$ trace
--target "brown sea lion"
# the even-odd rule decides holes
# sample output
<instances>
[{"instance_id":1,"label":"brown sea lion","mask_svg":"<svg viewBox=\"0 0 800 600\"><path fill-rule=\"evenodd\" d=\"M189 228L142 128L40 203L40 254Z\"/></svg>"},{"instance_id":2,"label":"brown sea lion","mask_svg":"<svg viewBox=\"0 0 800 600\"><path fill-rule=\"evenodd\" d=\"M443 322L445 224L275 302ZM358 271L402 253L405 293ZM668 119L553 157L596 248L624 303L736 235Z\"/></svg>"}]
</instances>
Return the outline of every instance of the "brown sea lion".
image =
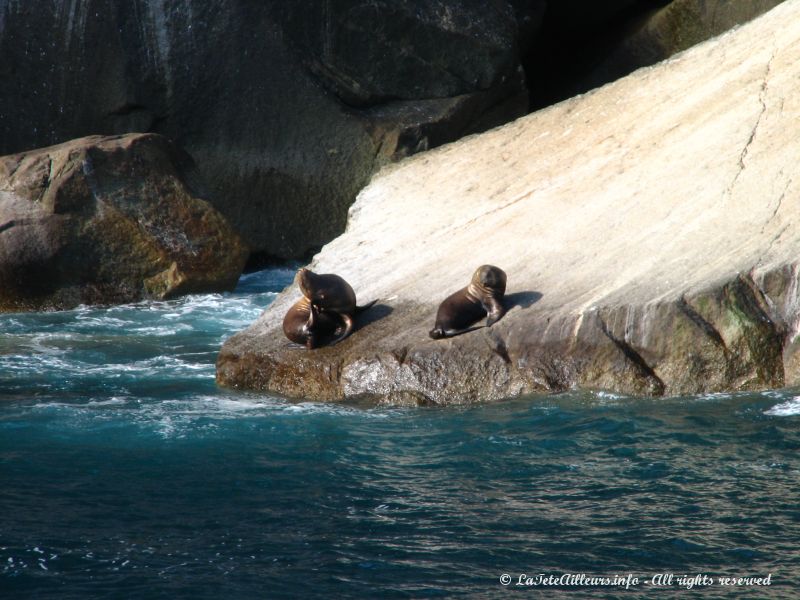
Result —
<instances>
[{"instance_id":1,"label":"brown sea lion","mask_svg":"<svg viewBox=\"0 0 800 600\"><path fill-rule=\"evenodd\" d=\"M283 331L287 338L293 342L304 345L310 350L340 340L345 327L344 321L335 313L323 313L311 303L308 298L303 297L288 310L283 321Z\"/></svg>"},{"instance_id":2,"label":"brown sea lion","mask_svg":"<svg viewBox=\"0 0 800 600\"><path fill-rule=\"evenodd\" d=\"M500 268L490 265L483 265L475 271L468 286L452 294L443 301L438 309L434 328L429 333L431 338L438 339L457 335L478 329L472 325L487 315L486 326L490 326L499 320L503 315L505 311L502 303L506 287L506 273Z\"/></svg>"},{"instance_id":3,"label":"brown sea lion","mask_svg":"<svg viewBox=\"0 0 800 600\"><path fill-rule=\"evenodd\" d=\"M347 337L352 332L354 324L353 317L373 305L375 300L364 306L357 306L355 293L350 285L340 276L332 274L317 274L305 268L300 268L295 279L304 297L291 307L284 318L283 327L285 335L292 341L303 344L310 349L324 345L332 345Z\"/></svg>"},{"instance_id":4,"label":"brown sea lion","mask_svg":"<svg viewBox=\"0 0 800 600\"><path fill-rule=\"evenodd\" d=\"M356 309L356 296L351 286L340 276L333 274L317 274L306 268L300 268L297 273L296 280L301 291L306 298L319 309L340 313L353 314Z\"/></svg>"}]
</instances>

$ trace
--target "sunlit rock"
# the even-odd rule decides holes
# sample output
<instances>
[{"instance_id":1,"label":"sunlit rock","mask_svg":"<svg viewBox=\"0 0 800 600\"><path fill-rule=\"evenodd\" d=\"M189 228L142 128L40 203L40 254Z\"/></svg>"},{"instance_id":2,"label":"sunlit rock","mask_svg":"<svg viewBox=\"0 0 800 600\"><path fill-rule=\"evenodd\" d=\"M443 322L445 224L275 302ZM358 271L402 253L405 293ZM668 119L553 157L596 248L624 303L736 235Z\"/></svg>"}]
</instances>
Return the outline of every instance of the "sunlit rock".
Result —
<instances>
[{"instance_id":1,"label":"sunlit rock","mask_svg":"<svg viewBox=\"0 0 800 600\"><path fill-rule=\"evenodd\" d=\"M71 307L80 304L108 304L149 298L162 299L193 292L223 291L234 287L247 256L246 248L222 216L198 194L191 158L160 135L148 134L111 137L90 137L20 154L0 157L0 310L32 310Z\"/></svg>"}]
</instances>

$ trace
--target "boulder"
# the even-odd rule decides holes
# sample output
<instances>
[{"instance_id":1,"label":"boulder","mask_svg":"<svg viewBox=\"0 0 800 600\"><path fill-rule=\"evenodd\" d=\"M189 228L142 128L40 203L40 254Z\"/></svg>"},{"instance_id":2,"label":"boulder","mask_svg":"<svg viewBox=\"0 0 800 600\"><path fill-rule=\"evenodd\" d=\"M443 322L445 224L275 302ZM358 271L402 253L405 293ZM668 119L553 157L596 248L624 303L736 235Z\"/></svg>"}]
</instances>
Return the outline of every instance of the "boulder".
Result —
<instances>
[{"instance_id":1,"label":"boulder","mask_svg":"<svg viewBox=\"0 0 800 600\"><path fill-rule=\"evenodd\" d=\"M187 293L224 291L234 288L247 256L247 248L218 211L201 198L191 158L165 138L155 134L134 134L110 137L93 136L25 153L0 157L0 310L10 311L72 308L79 304L105 304L136 301L145 298L164 299Z\"/></svg>"},{"instance_id":2,"label":"boulder","mask_svg":"<svg viewBox=\"0 0 800 600\"><path fill-rule=\"evenodd\" d=\"M378 298L350 337L334 346L312 351L290 345L281 332L282 315L300 295L294 285L286 289L256 322L224 343L217 362L217 381L225 386L328 401L367 399L378 402L456 404L579 387L653 396L771 388L800 383L800 218L800 180L794 175L800 150L800 0L789 0L752 22L653 67L642 69L612 84L489 131L410 158L383 169L359 195L350 212L347 232L324 247L309 266L318 273L338 273L351 283L361 304ZM508 273L507 313L497 324L446 340L428 339L439 302L467 283L474 268L487 262L501 267Z\"/></svg>"}]
</instances>

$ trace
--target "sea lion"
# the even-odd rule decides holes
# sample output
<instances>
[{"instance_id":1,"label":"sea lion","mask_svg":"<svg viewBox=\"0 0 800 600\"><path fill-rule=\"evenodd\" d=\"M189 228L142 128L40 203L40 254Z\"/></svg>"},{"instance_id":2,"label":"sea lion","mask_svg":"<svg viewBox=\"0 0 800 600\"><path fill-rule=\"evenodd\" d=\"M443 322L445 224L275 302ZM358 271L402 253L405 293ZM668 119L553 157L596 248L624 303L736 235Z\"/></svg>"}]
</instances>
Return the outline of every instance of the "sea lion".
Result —
<instances>
[{"instance_id":1,"label":"sea lion","mask_svg":"<svg viewBox=\"0 0 800 600\"><path fill-rule=\"evenodd\" d=\"M458 335L476 329L472 325L487 315L486 326L490 326L499 320L504 314L505 310L502 303L506 287L506 273L500 268L490 265L482 265L474 273L468 286L448 296L441 304L438 309L434 328L429 332L430 338L437 339Z\"/></svg>"},{"instance_id":2,"label":"sea lion","mask_svg":"<svg viewBox=\"0 0 800 600\"><path fill-rule=\"evenodd\" d=\"M303 345L310 350L330 343L334 340L340 339L345 326L343 320L335 313L323 313L311 303L308 298L303 297L288 310L283 321L283 331L287 338L293 342Z\"/></svg>"},{"instance_id":3,"label":"sea lion","mask_svg":"<svg viewBox=\"0 0 800 600\"><path fill-rule=\"evenodd\" d=\"M351 286L340 276L333 274L317 274L306 268L300 268L297 273L296 280L302 293L314 305L321 310L347 314L353 314L356 309L356 296Z\"/></svg>"},{"instance_id":4,"label":"sea lion","mask_svg":"<svg viewBox=\"0 0 800 600\"><path fill-rule=\"evenodd\" d=\"M347 337L352 332L354 324L353 317L375 304L374 300L364 306L357 306L355 293L350 285L340 276L333 274L317 274L305 268L300 268L295 279L304 297L293 305L285 316L283 324L284 334L292 341L303 344L310 349L323 345L332 345Z\"/></svg>"}]
</instances>

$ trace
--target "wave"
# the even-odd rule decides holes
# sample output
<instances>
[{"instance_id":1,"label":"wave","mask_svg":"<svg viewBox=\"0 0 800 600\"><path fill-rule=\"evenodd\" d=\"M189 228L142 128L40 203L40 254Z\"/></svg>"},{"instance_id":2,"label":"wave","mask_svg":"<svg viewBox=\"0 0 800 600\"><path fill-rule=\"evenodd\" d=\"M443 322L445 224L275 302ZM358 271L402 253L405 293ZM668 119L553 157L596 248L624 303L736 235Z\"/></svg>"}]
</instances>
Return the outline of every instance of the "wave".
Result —
<instances>
[{"instance_id":1,"label":"wave","mask_svg":"<svg viewBox=\"0 0 800 600\"><path fill-rule=\"evenodd\" d=\"M317 420L334 418L336 422L347 422L349 428L361 423L407 414L395 409L377 408L366 409L327 403L303 402L298 403L271 396L243 396L221 391L218 395L208 394L166 400L138 395L120 395L109 397L94 397L69 401L57 398L39 400L32 404L22 404L6 416L17 424L21 421L35 422L57 432L59 436L76 436L86 439L98 435L107 440L110 434L121 444L126 439L150 439L154 437L169 440L201 439L211 437L234 437L258 435L259 430L271 436L300 426L305 427Z\"/></svg>"},{"instance_id":2,"label":"wave","mask_svg":"<svg viewBox=\"0 0 800 600\"><path fill-rule=\"evenodd\" d=\"M164 390L163 397L182 396L208 390L214 379L214 363L221 344L226 338L251 324L274 299L280 289L292 280L293 269L281 268L252 273L243 277L235 292L220 294L197 294L166 301L147 301L107 307L82 306L65 311L0 315L0 396L5 398L44 394L56 396L60 393L68 397L94 395L104 390L109 397L138 392L148 398L160 382Z\"/></svg>"},{"instance_id":3,"label":"wave","mask_svg":"<svg viewBox=\"0 0 800 600\"><path fill-rule=\"evenodd\" d=\"M789 400L776 405L765 411L764 414L771 416L786 417L800 415L800 396L795 396Z\"/></svg>"}]
</instances>

